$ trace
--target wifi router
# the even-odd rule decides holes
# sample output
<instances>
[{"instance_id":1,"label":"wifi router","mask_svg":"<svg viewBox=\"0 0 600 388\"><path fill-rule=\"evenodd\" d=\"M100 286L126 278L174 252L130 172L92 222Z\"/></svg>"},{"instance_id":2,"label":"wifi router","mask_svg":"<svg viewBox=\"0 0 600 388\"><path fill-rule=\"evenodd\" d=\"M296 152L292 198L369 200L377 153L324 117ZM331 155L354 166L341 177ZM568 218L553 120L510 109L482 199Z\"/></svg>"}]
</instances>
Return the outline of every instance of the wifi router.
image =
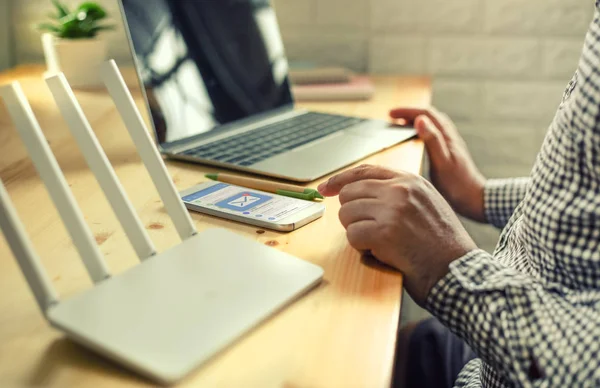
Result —
<instances>
[{"instance_id":1,"label":"wifi router","mask_svg":"<svg viewBox=\"0 0 600 388\"><path fill-rule=\"evenodd\" d=\"M61 301L31 244L3 185L0 180L0 226L42 312L52 326L64 332L71 339L127 367L160 383L171 384L182 378L264 320L318 284L323 277L323 270L317 266L222 229L210 229L198 234L185 208L114 61L110 61L103 66L101 73L103 80L183 242L158 255L90 126L67 81L62 74L45 79L53 96L88 164L98 181L137 255L142 262L124 273L112 277L64 177L18 82L0 88L0 93L35 166L49 193L95 286L90 289L66 300Z\"/></svg>"}]
</instances>

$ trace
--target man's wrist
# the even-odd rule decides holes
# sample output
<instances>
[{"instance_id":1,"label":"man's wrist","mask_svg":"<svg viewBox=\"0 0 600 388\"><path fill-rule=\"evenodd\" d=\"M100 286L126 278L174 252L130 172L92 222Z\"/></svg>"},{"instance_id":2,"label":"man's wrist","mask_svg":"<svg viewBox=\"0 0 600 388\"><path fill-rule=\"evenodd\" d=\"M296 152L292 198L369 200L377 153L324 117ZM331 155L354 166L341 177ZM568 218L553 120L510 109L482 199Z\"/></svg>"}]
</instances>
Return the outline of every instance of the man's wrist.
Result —
<instances>
[{"instance_id":1,"label":"man's wrist","mask_svg":"<svg viewBox=\"0 0 600 388\"><path fill-rule=\"evenodd\" d=\"M455 187L452 191L448 192L446 198L453 207L456 212L461 215L474 221L482 223L486 223L487 218L485 212L485 195L486 179L480 174L479 174L469 181L461 183L457 182Z\"/></svg>"},{"instance_id":2,"label":"man's wrist","mask_svg":"<svg viewBox=\"0 0 600 388\"><path fill-rule=\"evenodd\" d=\"M479 249L470 237L467 235L462 238L457 238L455 246L446 247L444 257L440 254L438 264L433 268L429 268L418 281L420 283L415 285L419 291L414 296L415 301L424 306L431 292L441 280L447 276L450 271L450 266L452 263L460 260L471 253ZM411 289L410 278L407 278L407 289Z\"/></svg>"},{"instance_id":3,"label":"man's wrist","mask_svg":"<svg viewBox=\"0 0 600 388\"><path fill-rule=\"evenodd\" d=\"M467 215L467 217L474 221L482 223L487 223L487 218L485 212L485 189L486 179L482 176L477 178L475 183L470 191L472 195L470 199L470 206L471 214Z\"/></svg>"}]
</instances>

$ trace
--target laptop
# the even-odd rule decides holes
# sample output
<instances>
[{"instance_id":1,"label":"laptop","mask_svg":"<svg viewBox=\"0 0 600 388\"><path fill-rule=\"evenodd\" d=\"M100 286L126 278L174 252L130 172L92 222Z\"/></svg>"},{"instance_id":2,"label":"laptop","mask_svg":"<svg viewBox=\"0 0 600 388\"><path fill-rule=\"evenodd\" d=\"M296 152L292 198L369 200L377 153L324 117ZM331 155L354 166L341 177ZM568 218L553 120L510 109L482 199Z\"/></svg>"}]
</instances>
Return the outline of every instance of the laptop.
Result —
<instances>
[{"instance_id":1,"label":"laptop","mask_svg":"<svg viewBox=\"0 0 600 388\"><path fill-rule=\"evenodd\" d=\"M122 12L150 117L161 152L171 158L217 166L300 182L309 182L349 165L365 157L409 139L415 135L414 129L397 127L385 121L314 112L295 108L288 77L288 65L274 9L268 0L179 1L175 0L121 0Z\"/></svg>"}]
</instances>

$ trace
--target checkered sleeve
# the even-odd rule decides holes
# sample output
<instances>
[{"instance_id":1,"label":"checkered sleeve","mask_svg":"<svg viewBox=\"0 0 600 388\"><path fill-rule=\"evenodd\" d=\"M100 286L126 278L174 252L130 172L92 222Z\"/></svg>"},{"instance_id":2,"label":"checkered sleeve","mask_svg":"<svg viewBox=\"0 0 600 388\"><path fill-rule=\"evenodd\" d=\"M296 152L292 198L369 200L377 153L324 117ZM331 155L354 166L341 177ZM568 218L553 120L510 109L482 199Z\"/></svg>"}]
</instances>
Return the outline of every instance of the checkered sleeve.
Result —
<instances>
[{"instance_id":1,"label":"checkered sleeve","mask_svg":"<svg viewBox=\"0 0 600 388\"><path fill-rule=\"evenodd\" d=\"M600 301L597 294L572 295L565 289L555 286L546 286L539 281L512 268L506 267L482 250L474 250L450 265L449 273L433 287L427 301L427 309L471 346L481 359L498 372L501 377L517 386L600 386Z\"/></svg>"},{"instance_id":2,"label":"checkered sleeve","mask_svg":"<svg viewBox=\"0 0 600 388\"><path fill-rule=\"evenodd\" d=\"M487 221L498 228L503 228L508 222L514 211L525 196L526 190L530 180L529 178L514 178L512 179L493 179L486 182L484 189L484 201L485 213Z\"/></svg>"}]
</instances>

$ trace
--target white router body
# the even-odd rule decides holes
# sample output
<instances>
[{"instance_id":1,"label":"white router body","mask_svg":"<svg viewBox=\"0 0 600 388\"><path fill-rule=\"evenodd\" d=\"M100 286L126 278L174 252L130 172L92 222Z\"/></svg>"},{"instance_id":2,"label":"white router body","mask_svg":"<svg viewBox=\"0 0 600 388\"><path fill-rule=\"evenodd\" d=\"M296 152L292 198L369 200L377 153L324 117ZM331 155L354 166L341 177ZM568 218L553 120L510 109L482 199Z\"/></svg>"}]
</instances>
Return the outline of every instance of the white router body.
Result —
<instances>
[{"instance_id":1,"label":"white router body","mask_svg":"<svg viewBox=\"0 0 600 388\"><path fill-rule=\"evenodd\" d=\"M324 271L317 266L222 229L211 229L197 234L188 212L184 207L115 63L111 60L102 70L103 79L182 239L182 243L158 255L120 184L63 75L51 77L46 80L62 113L139 257L142 263L121 274L111 276L66 182L18 83L1 87L0 92L35 165L51 196L95 285L81 294L61 302L28 239L4 186L0 180L0 226L43 313L53 326L63 331L72 339L135 371L163 384L176 382L252 328L319 283Z\"/></svg>"},{"instance_id":2,"label":"white router body","mask_svg":"<svg viewBox=\"0 0 600 388\"><path fill-rule=\"evenodd\" d=\"M139 372L163 383L175 382L289 302L318 283L323 271L318 267L225 230L211 229L187 240L181 244L144 262L128 271L103 282L83 294L64 301L48 310L48 318L52 325L64 331L74 340L126 365Z\"/></svg>"}]
</instances>

